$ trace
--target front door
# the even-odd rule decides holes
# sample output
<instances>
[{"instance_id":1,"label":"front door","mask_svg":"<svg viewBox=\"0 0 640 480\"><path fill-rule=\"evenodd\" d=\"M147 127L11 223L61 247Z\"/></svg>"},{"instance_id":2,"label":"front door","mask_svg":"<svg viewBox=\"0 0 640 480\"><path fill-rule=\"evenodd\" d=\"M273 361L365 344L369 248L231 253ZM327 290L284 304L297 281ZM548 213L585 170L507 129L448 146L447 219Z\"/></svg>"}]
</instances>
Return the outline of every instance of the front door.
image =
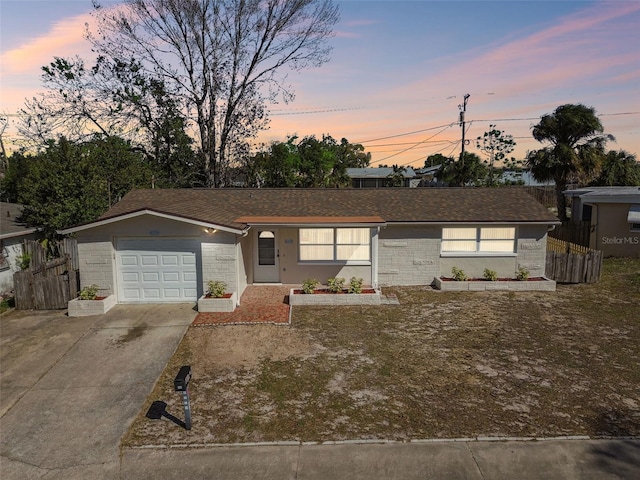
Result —
<instances>
[{"instance_id":1,"label":"front door","mask_svg":"<svg viewBox=\"0 0 640 480\"><path fill-rule=\"evenodd\" d=\"M279 266L278 232L274 229L257 229L256 234L254 262L254 283L280 283Z\"/></svg>"}]
</instances>

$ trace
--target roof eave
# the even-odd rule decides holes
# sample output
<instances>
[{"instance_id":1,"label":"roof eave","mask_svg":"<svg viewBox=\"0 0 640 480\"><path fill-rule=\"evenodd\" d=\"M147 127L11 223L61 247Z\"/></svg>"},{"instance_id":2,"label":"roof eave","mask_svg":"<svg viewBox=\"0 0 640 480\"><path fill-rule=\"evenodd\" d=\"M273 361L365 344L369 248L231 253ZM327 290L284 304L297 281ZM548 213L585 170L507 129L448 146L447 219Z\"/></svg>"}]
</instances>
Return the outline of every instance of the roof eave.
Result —
<instances>
[{"instance_id":1,"label":"roof eave","mask_svg":"<svg viewBox=\"0 0 640 480\"><path fill-rule=\"evenodd\" d=\"M467 225L471 224L494 225L559 225L562 223L558 219L554 220L543 220L529 221L523 220L515 221L517 220L503 221L491 221L473 220L448 221L443 220L439 221L387 221L387 225L399 225L403 226L418 225L430 225L434 226L439 225Z\"/></svg>"},{"instance_id":2,"label":"roof eave","mask_svg":"<svg viewBox=\"0 0 640 480\"><path fill-rule=\"evenodd\" d=\"M18 232L14 232L2 234L0 234L0 239L6 239L30 235L36 233L37 233L38 229L37 228L34 228L30 229L26 229L22 231Z\"/></svg>"},{"instance_id":3,"label":"roof eave","mask_svg":"<svg viewBox=\"0 0 640 480\"><path fill-rule=\"evenodd\" d=\"M208 228L224 231L238 235L245 235L247 228L240 229L232 228L224 225L192 219L176 215L169 214L148 209L142 209L136 211L98 220L84 224L64 229L58 230L57 233L61 235L66 235L110 224L144 215L150 215Z\"/></svg>"}]
</instances>

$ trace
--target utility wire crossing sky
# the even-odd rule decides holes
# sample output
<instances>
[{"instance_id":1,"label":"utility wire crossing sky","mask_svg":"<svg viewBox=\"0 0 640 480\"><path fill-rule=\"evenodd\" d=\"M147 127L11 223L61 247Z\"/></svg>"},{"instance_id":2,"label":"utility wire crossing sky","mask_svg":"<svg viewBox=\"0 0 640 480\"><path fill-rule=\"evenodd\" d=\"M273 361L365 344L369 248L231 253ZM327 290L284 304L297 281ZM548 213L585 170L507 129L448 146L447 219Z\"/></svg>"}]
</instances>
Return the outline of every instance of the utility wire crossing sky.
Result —
<instances>
[{"instance_id":1,"label":"utility wire crossing sky","mask_svg":"<svg viewBox=\"0 0 640 480\"><path fill-rule=\"evenodd\" d=\"M458 115L465 95L469 94L465 118L465 150L483 155L475 146L475 139L494 126L513 136L517 144L513 156L522 160L528 151L543 147L531 137L531 128L544 115L565 103L581 103L595 108L607 132L617 138L607 148L639 154L640 139L640 2L632 0L576 1L366 1L338 1L342 15L331 40L333 60L319 68L290 74L287 81L293 84L296 95L294 102L270 106L271 127L260 135L255 144L283 141L290 135L329 135L362 144L372 155L372 165L393 164L420 167L431 153L455 156L460 154L462 133ZM57 57L81 56L89 64L93 59L88 42L82 38L86 22L91 23L91 0L0 0L0 113L9 115L9 126L5 134L5 144L17 140L14 121L25 100L43 91L40 68Z\"/></svg>"}]
</instances>

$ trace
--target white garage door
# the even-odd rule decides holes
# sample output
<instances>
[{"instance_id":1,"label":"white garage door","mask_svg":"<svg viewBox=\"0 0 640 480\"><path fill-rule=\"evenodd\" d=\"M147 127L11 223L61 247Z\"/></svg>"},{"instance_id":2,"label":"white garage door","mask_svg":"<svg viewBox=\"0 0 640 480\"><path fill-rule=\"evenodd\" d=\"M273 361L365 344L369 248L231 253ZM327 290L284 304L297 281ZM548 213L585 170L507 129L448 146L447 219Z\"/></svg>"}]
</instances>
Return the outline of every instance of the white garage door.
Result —
<instances>
[{"instance_id":1,"label":"white garage door","mask_svg":"<svg viewBox=\"0 0 640 480\"><path fill-rule=\"evenodd\" d=\"M120 303L150 303L163 302L174 303L197 300L197 269L196 254L198 246L197 240L183 239L168 239L154 238L152 239L118 239L117 244L118 298Z\"/></svg>"}]
</instances>

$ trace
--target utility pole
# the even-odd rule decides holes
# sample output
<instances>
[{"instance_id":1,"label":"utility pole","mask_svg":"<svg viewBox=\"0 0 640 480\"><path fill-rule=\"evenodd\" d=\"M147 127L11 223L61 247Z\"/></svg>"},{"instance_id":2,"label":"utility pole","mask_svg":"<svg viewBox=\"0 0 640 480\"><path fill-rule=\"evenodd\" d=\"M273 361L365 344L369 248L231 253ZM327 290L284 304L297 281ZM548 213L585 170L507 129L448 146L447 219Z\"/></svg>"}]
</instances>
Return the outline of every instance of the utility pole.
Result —
<instances>
[{"instance_id":1,"label":"utility pole","mask_svg":"<svg viewBox=\"0 0 640 480\"><path fill-rule=\"evenodd\" d=\"M460 123L462 130L462 145L460 159L461 165L464 165L465 141L465 116L467 103L470 96L467 92L464 96L463 104L458 106L460 110Z\"/></svg>"}]
</instances>

